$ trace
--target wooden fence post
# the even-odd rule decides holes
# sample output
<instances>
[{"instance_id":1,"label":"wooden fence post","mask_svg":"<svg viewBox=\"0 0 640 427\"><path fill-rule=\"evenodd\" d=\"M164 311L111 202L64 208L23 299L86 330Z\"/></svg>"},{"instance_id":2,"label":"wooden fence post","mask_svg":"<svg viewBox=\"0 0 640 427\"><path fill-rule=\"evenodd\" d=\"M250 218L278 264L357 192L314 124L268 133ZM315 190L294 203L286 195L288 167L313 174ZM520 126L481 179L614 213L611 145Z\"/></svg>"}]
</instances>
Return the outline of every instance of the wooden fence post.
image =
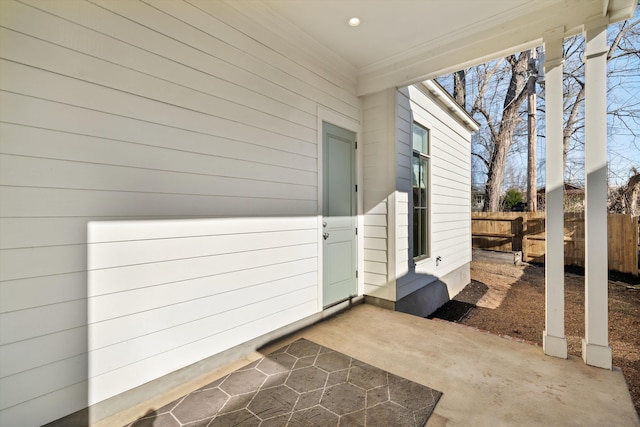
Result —
<instances>
[{"instance_id":1,"label":"wooden fence post","mask_svg":"<svg viewBox=\"0 0 640 427\"><path fill-rule=\"evenodd\" d=\"M523 219L521 216L512 219L511 226L511 231L513 235L512 244L512 251L523 251L523 243L522 239L523 235Z\"/></svg>"},{"instance_id":2,"label":"wooden fence post","mask_svg":"<svg viewBox=\"0 0 640 427\"><path fill-rule=\"evenodd\" d=\"M528 226L529 216L528 212L523 214L522 235L522 259L525 263L528 259Z\"/></svg>"}]
</instances>

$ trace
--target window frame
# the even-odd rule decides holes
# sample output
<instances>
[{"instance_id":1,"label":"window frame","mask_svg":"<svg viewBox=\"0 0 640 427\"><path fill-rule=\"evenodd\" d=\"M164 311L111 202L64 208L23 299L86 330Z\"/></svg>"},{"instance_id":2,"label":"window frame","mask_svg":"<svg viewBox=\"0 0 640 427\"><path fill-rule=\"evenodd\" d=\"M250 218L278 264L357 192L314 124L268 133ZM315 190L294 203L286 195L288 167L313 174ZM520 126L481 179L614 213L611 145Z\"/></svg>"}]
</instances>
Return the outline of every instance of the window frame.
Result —
<instances>
[{"instance_id":1,"label":"window frame","mask_svg":"<svg viewBox=\"0 0 640 427\"><path fill-rule=\"evenodd\" d=\"M415 176L413 172L414 164L414 157L420 161L424 161L426 165L426 173L423 174L425 182L425 194L426 202L424 207L418 207L418 209L426 211L424 225L426 229L422 235L425 247L422 253L415 255L417 242L415 238L416 232L416 217L416 207L414 201L414 197L411 198L411 204L412 228L411 233L412 243L411 247L412 251L411 255L414 263L429 259L431 258L431 251L432 247L431 242L431 181L432 160L431 149L431 128L413 119L411 129L411 181L412 193L416 183L414 182ZM424 129L426 138L425 144L426 152L415 149L413 144L414 127Z\"/></svg>"}]
</instances>

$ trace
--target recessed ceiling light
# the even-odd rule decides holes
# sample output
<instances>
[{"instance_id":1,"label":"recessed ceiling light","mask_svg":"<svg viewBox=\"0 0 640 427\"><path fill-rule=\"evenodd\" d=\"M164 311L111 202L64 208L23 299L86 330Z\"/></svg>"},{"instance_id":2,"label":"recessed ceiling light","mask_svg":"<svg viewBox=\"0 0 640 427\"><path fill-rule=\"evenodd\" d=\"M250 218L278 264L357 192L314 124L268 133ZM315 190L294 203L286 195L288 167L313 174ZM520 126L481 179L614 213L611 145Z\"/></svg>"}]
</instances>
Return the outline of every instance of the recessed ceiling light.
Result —
<instances>
[{"instance_id":1,"label":"recessed ceiling light","mask_svg":"<svg viewBox=\"0 0 640 427\"><path fill-rule=\"evenodd\" d=\"M361 22L359 18L357 17L353 17L348 20L348 25L354 27L355 27L359 26Z\"/></svg>"}]
</instances>

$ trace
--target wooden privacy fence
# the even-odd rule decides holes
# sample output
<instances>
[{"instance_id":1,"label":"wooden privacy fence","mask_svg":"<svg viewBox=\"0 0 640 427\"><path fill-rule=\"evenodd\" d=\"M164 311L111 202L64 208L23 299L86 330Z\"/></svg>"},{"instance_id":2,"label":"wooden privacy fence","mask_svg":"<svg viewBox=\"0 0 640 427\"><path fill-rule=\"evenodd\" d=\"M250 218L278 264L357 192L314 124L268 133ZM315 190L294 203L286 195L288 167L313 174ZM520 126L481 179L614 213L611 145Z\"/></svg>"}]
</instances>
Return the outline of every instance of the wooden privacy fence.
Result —
<instances>
[{"instance_id":1,"label":"wooden privacy fence","mask_svg":"<svg viewBox=\"0 0 640 427\"><path fill-rule=\"evenodd\" d=\"M545 250L545 216L544 212L529 213L525 212L502 212L496 213L472 212L472 229L473 247L478 248L504 252L521 251L523 261L530 262L544 262ZM608 214L608 266L610 270L638 275L638 253L640 249L640 233L638 217L619 214ZM565 257L565 264L584 267L585 251L585 228L584 215L566 213L564 225Z\"/></svg>"}]
</instances>

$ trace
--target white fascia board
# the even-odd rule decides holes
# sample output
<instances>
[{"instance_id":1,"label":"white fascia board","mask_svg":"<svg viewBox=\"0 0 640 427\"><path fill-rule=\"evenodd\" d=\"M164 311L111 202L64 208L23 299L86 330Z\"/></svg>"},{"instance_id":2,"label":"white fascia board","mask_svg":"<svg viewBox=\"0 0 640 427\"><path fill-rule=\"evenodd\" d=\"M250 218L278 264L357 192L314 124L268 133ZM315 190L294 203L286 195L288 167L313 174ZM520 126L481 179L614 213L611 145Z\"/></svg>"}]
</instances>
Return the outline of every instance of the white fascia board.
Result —
<instances>
[{"instance_id":1,"label":"white fascia board","mask_svg":"<svg viewBox=\"0 0 640 427\"><path fill-rule=\"evenodd\" d=\"M511 45L506 44L498 50L490 47L491 43L481 43L470 48L469 44L449 45L434 49L429 52L386 68L360 74L358 82L357 95L360 96L378 92L390 87L402 87L428 80L466 68L481 64L497 58L503 57L541 45L543 39L541 38ZM496 40L501 38L497 35Z\"/></svg>"},{"instance_id":2,"label":"white fascia board","mask_svg":"<svg viewBox=\"0 0 640 427\"><path fill-rule=\"evenodd\" d=\"M427 80L420 83L429 92L448 110L454 114L471 132L475 132L479 130L479 125L471 116L468 112L455 102L447 92L438 84L431 80Z\"/></svg>"}]
</instances>

